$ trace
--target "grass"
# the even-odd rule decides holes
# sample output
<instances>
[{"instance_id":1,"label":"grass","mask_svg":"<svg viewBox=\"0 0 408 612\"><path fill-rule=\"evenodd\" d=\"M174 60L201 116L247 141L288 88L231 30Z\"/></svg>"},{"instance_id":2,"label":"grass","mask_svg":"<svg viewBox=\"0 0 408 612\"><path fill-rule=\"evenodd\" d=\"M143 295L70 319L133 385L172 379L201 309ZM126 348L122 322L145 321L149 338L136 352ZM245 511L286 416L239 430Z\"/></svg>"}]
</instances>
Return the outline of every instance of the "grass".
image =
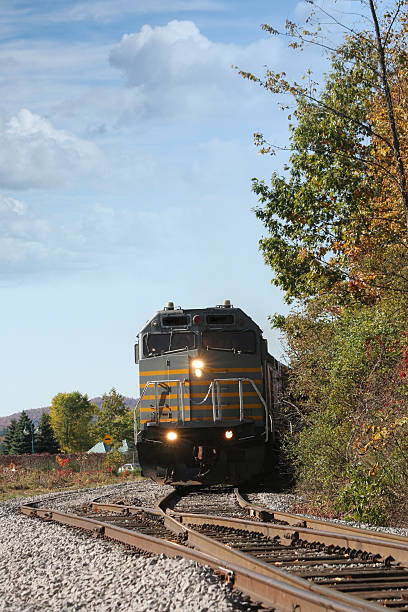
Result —
<instances>
[{"instance_id":1,"label":"grass","mask_svg":"<svg viewBox=\"0 0 408 612\"><path fill-rule=\"evenodd\" d=\"M36 468L28 468L20 467L13 471L8 467L0 467L0 502L21 497L29 497L41 494L85 488L91 488L111 484L118 484L127 481L136 481L142 479L139 469L125 475L112 472L105 470L95 470L75 472L74 471L61 469L44 470Z\"/></svg>"}]
</instances>

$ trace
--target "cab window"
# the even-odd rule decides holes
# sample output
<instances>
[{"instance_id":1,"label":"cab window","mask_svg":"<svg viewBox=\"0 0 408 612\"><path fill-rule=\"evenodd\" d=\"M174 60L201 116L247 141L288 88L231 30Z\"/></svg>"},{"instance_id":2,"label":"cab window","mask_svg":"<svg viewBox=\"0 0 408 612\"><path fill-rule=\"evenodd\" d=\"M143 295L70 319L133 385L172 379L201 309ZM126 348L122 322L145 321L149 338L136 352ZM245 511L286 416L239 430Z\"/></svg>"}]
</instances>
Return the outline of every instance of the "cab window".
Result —
<instances>
[{"instance_id":1,"label":"cab window","mask_svg":"<svg viewBox=\"0 0 408 612\"><path fill-rule=\"evenodd\" d=\"M256 353L256 335L252 330L240 331L212 331L211 330L203 332L202 342L203 348L209 349L231 351L231 352L252 353Z\"/></svg>"},{"instance_id":2,"label":"cab window","mask_svg":"<svg viewBox=\"0 0 408 612\"><path fill-rule=\"evenodd\" d=\"M171 332L167 333L148 333L143 336L143 353L144 357L151 357L174 351L185 350L190 350L196 348L196 341L195 334L191 332Z\"/></svg>"}]
</instances>

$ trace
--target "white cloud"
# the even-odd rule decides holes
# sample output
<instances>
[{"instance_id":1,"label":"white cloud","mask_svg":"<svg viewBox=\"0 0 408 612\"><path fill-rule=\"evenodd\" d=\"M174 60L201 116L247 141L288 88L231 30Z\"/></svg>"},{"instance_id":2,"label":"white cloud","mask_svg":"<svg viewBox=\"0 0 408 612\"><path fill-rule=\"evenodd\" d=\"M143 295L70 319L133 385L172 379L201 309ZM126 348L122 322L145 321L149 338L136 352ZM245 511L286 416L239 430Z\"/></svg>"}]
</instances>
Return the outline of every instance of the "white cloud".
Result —
<instances>
[{"instance_id":1,"label":"white cloud","mask_svg":"<svg viewBox=\"0 0 408 612\"><path fill-rule=\"evenodd\" d=\"M47 254L48 250L45 243L50 231L48 222L41 218L35 216L24 202L13 198L4 196L0 194L0 265L21 262L26 260L43 259Z\"/></svg>"},{"instance_id":2,"label":"white cloud","mask_svg":"<svg viewBox=\"0 0 408 612\"><path fill-rule=\"evenodd\" d=\"M163 82L190 82L193 76L196 81L196 70L202 68L206 70L213 65L215 59L219 59L219 51L228 49L227 45L217 45L201 34L196 25L190 21L181 21L173 20L163 27L158 26L154 28L148 25L144 25L140 32L123 36L120 45L113 50L110 57L112 65L123 70L126 76L128 85L132 86L152 84L156 85Z\"/></svg>"},{"instance_id":3,"label":"white cloud","mask_svg":"<svg viewBox=\"0 0 408 612\"><path fill-rule=\"evenodd\" d=\"M74 178L92 173L100 161L101 155L97 147L93 144L64 131L55 129L49 121L33 113L26 109L22 109L14 116L7 120L0 118L0 186L9 189L24 189L32 187L49 187L68 183Z\"/></svg>"},{"instance_id":4,"label":"white cloud","mask_svg":"<svg viewBox=\"0 0 408 612\"><path fill-rule=\"evenodd\" d=\"M165 26L152 27L145 24L138 33L124 35L120 43L112 51L110 55L111 65L120 70L124 75L127 86L132 89L135 109L138 114L165 116L171 114L199 116L217 111L217 113L232 112L253 102L255 95L259 95L258 91L244 83L232 68L233 64L245 69L263 72L264 63L273 65L279 57L280 41L272 38L263 39L245 47L237 45L214 42L205 37L192 21L181 21L173 20Z\"/></svg>"},{"instance_id":5,"label":"white cloud","mask_svg":"<svg viewBox=\"0 0 408 612\"><path fill-rule=\"evenodd\" d=\"M52 117L53 121L74 133L91 140L135 122L153 118L166 121L175 117L183 119L232 115L252 111L252 104L267 106L267 96L256 87L243 81L232 68L233 64L263 74L265 62L272 65L280 55L282 44L279 40L267 37L245 46L215 42L204 36L192 21L173 21L162 27L144 26L140 31L126 36L116 46L86 42L57 41L37 39L9 40L0 45L0 83L3 87L2 104L5 113L14 114L18 108L25 107L41 116ZM124 76L128 87L124 89L120 71Z\"/></svg>"}]
</instances>

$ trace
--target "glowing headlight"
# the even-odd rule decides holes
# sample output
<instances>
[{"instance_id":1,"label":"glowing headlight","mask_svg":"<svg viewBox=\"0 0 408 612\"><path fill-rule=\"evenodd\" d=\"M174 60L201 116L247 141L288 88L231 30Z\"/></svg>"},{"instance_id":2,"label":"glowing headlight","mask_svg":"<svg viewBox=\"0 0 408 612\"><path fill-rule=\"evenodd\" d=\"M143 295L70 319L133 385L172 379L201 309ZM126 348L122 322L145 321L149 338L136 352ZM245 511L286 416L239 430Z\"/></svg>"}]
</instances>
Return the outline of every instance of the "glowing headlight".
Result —
<instances>
[{"instance_id":1,"label":"glowing headlight","mask_svg":"<svg viewBox=\"0 0 408 612\"><path fill-rule=\"evenodd\" d=\"M170 441L174 441L176 440L178 436L176 432L172 431L171 431L167 433L167 439Z\"/></svg>"},{"instance_id":2,"label":"glowing headlight","mask_svg":"<svg viewBox=\"0 0 408 612\"><path fill-rule=\"evenodd\" d=\"M203 361L198 359L196 359L191 362L192 367L194 370L194 375L198 378L202 377L203 373L203 369L204 365Z\"/></svg>"},{"instance_id":3,"label":"glowing headlight","mask_svg":"<svg viewBox=\"0 0 408 612\"><path fill-rule=\"evenodd\" d=\"M224 433L226 439L228 440L232 439L234 434L233 433L231 430L229 430L225 431L225 435Z\"/></svg>"}]
</instances>

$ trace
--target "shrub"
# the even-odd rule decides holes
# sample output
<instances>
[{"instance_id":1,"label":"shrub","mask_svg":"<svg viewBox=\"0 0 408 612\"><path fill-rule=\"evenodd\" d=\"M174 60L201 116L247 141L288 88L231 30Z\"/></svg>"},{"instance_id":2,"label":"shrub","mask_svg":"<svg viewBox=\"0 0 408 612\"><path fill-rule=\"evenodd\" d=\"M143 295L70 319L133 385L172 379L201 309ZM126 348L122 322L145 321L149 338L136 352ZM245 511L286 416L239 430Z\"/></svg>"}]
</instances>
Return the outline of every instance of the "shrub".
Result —
<instances>
[{"instance_id":1,"label":"shrub","mask_svg":"<svg viewBox=\"0 0 408 612\"><path fill-rule=\"evenodd\" d=\"M104 463L106 468L113 471L113 472L117 472L118 468L123 464L124 459L122 453L118 450L113 450L106 454Z\"/></svg>"},{"instance_id":2,"label":"shrub","mask_svg":"<svg viewBox=\"0 0 408 612\"><path fill-rule=\"evenodd\" d=\"M397 508L408 508L408 416L408 326L405 315L405 304L395 298L368 306L350 304L332 312L328 300L319 298L308 304L301 310L288 316L283 324L292 368L290 390L299 414L295 437L290 440L288 447L296 469L298 488L313 503L319 502L346 516L375 523L398 518Z\"/></svg>"}]
</instances>

